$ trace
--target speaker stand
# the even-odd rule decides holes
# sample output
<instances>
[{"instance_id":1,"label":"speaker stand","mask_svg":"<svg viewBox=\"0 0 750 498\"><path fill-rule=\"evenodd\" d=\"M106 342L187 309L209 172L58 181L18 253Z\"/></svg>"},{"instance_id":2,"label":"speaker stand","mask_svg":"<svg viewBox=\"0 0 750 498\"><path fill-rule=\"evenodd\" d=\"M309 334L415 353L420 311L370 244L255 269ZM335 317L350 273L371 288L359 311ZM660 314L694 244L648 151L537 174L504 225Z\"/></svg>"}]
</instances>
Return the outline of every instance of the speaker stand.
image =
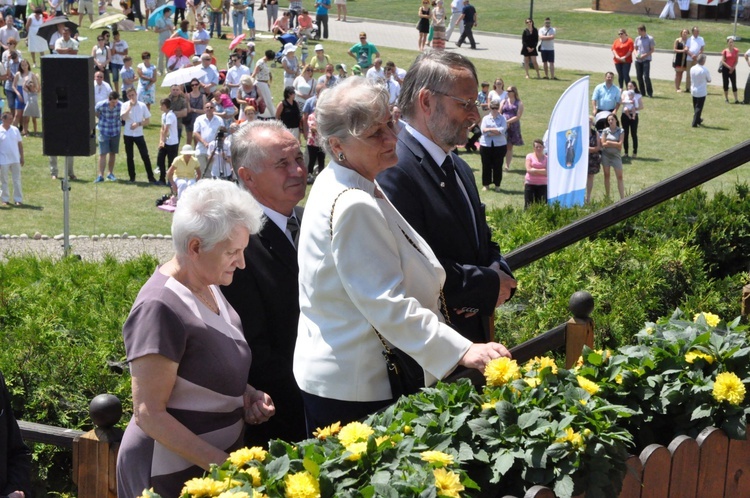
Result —
<instances>
[{"instance_id":1,"label":"speaker stand","mask_svg":"<svg viewBox=\"0 0 750 498\"><path fill-rule=\"evenodd\" d=\"M66 258L70 256L70 246L69 239L70 235L69 222L69 193L70 189L69 182L69 178L70 174L69 169L69 161L65 157L64 175L61 184L63 195L63 248L64 252L63 256Z\"/></svg>"}]
</instances>

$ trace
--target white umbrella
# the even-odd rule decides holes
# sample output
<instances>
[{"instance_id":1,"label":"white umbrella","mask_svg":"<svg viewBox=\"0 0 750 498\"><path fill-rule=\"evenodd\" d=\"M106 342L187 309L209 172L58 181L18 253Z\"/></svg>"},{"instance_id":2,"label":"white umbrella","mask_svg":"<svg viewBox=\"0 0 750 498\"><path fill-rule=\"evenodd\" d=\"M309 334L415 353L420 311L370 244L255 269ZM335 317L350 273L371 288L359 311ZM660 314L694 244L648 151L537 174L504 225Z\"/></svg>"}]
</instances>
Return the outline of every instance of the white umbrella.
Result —
<instances>
[{"instance_id":1,"label":"white umbrella","mask_svg":"<svg viewBox=\"0 0 750 498\"><path fill-rule=\"evenodd\" d=\"M125 15L120 13L116 13L101 17L93 22L90 26L90 29L94 29L103 28L108 26L112 24L115 24L127 18Z\"/></svg>"},{"instance_id":2,"label":"white umbrella","mask_svg":"<svg viewBox=\"0 0 750 498\"><path fill-rule=\"evenodd\" d=\"M161 85L163 87L170 87L173 85L178 85L190 82L193 78L200 80L207 74L201 66L189 66L166 74Z\"/></svg>"}]
</instances>

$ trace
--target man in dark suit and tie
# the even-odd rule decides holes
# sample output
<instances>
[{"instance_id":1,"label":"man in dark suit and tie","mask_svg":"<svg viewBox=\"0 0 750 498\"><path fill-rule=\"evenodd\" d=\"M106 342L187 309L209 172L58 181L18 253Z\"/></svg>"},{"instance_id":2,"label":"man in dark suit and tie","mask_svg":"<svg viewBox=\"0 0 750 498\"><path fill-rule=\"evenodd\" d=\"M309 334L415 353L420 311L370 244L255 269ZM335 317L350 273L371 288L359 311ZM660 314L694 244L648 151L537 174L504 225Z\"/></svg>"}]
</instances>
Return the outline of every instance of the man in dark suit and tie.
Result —
<instances>
[{"instance_id":1,"label":"man in dark suit and tie","mask_svg":"<svg viewBox=\"0 0 750 498\"><path fill-rule=\"evenodd\" d=\"M466 144L468 127L479 120L476 102L478 83L475 67L467 58L455 53L433 51L419 55L405 77L399 99L399 105L407 125L400 133L397 145L399 164L382 172L377 179L382 190L405 218L429 244L446 270L444 291L451 322L456 330L475 343L496 339L490 325L496 307L510 298L516 286L512 273L492 237L470 167L452 151L456 146Z\"/></svg>"},{"instance_id":2,"label":"man in dark suit and tie","mask_svg":"<svg viewBox=\"0 0 750 498\"><path fill-rule=\"evenodd\" d=\"M235 271L232 285L222 288L224 294L241 318L245 336L252 352L252 361L248 381L252 386L269 394L275 403L276 413L267 423L246 427L245 442L248 446L267 446L269 440L279 438L290 442L299 441L306 437L304 414L301 396L292 371L293 352L296 341L299 311L298 296L298 270L296 245L303 209L296 206L304 196L306 188L306 169L299 143L279 121L255 121L244 125L233 134L231 149L232 160L240 185L250 192L261 205L265 214L265 224L259 233L251 238L245 252L246 267Z\"/></svg>"}]
</instances>

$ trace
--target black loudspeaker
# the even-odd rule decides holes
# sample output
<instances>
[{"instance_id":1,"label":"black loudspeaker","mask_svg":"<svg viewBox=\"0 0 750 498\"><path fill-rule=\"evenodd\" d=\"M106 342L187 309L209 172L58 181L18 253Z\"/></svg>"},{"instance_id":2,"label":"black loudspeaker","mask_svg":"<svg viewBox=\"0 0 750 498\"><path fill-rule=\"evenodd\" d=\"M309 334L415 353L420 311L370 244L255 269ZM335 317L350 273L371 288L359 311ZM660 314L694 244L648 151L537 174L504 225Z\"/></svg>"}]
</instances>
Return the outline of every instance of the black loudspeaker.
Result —
<instances>
[{"instance_id":1,"label":"black loudspeaker","mask_svg":"<svg viewBox=\"0 0 750 498\"><path fill-rule=\"evenodd\" d=\"M93 58L88 56L64 55L53 54L41 57L43 152L45 156L92 156L96 151L94 84Z\"/></svg>"}]
</instances>

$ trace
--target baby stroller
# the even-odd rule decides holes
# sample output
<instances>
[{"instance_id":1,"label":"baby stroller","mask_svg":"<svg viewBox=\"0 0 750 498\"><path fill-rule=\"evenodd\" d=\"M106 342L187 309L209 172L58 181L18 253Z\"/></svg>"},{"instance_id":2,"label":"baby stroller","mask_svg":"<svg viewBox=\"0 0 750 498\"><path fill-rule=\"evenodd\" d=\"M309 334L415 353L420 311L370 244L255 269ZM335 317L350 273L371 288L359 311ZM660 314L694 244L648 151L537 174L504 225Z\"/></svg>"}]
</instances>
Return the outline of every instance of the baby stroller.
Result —
<instances>
[{"instance_id":1,"label":"baby stroller","mask_svg":"<svg viewBox=\"0 0 750 498\"><path fill-rule=\"evenodd\" d=\"M288 42L293 45L297 45L298 37L293 33L287 33L280 36L276 39L281 43L281 48L275 55L275 62L280 63L284 54L284 48Z\"/></svg>"}]
</instances>

